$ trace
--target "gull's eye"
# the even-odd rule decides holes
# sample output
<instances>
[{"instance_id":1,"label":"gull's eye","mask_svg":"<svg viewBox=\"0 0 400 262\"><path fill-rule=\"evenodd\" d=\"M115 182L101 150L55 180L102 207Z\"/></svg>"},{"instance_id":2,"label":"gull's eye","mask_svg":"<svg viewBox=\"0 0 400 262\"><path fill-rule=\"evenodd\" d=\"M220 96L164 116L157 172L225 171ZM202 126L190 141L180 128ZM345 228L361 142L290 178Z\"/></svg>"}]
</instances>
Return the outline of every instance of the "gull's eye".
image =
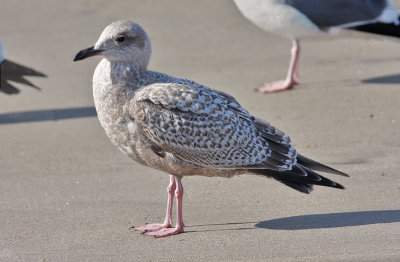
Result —
<instances>
[{"instance_id":1,"label":"gull's eye","mask_svg":"<svg viewBox=\"0 0 400 262\"><path fill-rule=\"evenodd\" d=\"M124 37L126 36L121 36L123 35L119 36L116 38L116 41L120 43L124 42L126 38Z\"/></svg>"}]
</instances>

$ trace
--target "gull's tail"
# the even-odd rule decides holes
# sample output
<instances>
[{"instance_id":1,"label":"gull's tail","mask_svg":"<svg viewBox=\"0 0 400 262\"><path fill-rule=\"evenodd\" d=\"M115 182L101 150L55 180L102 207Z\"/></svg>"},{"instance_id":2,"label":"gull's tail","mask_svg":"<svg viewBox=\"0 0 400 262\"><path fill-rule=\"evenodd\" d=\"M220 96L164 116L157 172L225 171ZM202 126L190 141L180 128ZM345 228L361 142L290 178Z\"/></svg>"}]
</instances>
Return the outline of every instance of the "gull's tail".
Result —
<instances>
[{"instance_id":1,"label":"gull's tail","mask_svg":"<svg viewBox=\"0 0 400 262\"><path fill-rule=\"evenodd\" d=\"M279 170L262 169L248 170L252 173L269 177L274 179L294 189L303 193L309 194L313 189L313 185L317 185L336 188L340 189L344 189L343 186L313 171L314 170L326 172L334 174L348 177L348 175L344 173L324 165L300 155L298 155L297 160L298 160L297 165L293 166L292 170L278 171Z\"/></svg>"},{"instance_id":2,"label":"gull's tail","mask_svg":"<svg viewBox=\"0 0 400 262\"><path fill-rule=\"evenodd\" d=\"M298 153L297 159L297 163L304 167L305 167L312 170L325 172L343 176L348 177L350 176L347 174L332 168L317 162L313 160L299 154Z\"/></svg>"},{"instance_id":3,"label":"gull's tail","mask_svg":"<svg viewBox=\"0 0 400 262\"><path fill-rule=\"evenodd\" d=\"M391 23L387 23L377 22L377 23L362 25L350 28L349 29L365 32L370 33L387 36L396 37L400 38L400 24Z\"/></svg>"}]
</instances>

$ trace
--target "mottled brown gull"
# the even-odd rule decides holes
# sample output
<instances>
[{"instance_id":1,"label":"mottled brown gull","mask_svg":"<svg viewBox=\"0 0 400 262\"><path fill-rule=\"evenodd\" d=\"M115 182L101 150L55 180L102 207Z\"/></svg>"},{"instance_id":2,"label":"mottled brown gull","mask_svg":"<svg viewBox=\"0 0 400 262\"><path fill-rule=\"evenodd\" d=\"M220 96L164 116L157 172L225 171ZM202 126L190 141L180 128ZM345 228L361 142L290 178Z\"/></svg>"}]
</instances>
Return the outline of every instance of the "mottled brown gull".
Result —
<instances>
[{"instance_id":1,"label":"mottled brown gull","mask_svg":"<svg viewBox=\"0 0 400 262\"><path fill-rule=\"evenodd\" d=\"M399 13L392 0L284 0L234 0L234 1L244 16L256 25L266 31L274 33L287 37L292 40L293 44L288 72L285 80L265 84L258 88L258 91L267 93L286 90L291 88L298 84L298 66L300 51L299 39L322 32L336 32L344 28L357 30L382 35L400 37Z\"/></svg>"},{"instance_id":2,"label":"mottled brown gull","mask_svg":"<svg viewBox=\"0 0 400 262\"><path fill-rule=\"evenodd\" d=\"M171 175L168 190L168 201L165 221L161 224L148 224L134 228L156 237L167 236L183 232L182 205L183 188L181 182L182 177L196 175L212 177L229 177L242 174L254 174L273 178L292 188L304 193L311 193L314 184L342 189L341 185L318 174L311 170L317 170L347 176L346 174L323 165L298 154L287 135L270 124L251 115L231 96L196 83L190 80L172 77L164 74L147 70L151 54L151 42L145 31L136 23L129 21L117 21L106 27L95 45L78 53L73 61L81 60L98 54L103 57L96 69L93 78L93 91L95 104L100 122L112 142L124 153L141 164L163 171ZM177 221L175 229L171 227L172 221L171 216L174 192L177 200Z\"/></svg>"}]
</instances>

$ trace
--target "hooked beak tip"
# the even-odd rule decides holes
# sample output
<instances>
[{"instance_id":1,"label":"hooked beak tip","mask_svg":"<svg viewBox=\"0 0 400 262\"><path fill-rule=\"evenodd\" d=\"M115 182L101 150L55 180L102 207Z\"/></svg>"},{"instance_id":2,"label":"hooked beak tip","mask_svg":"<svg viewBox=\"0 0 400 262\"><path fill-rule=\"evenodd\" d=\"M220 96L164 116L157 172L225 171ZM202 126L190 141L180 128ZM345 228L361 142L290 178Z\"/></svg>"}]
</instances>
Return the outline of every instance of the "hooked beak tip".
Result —
<instances>
[{"instance_id":1,"label":"hooked beak tip","mask_svg":"<svg viewBox=\"0 0 400 262\"><path fill-rule=\"evenodd\" d=\"M73 61L74 62L82 60L86 58L100 54L103 50L96 50L95 51L94 46L93 46L86 49L79 51L74 58Z\"/></svg>"}]
</instances>

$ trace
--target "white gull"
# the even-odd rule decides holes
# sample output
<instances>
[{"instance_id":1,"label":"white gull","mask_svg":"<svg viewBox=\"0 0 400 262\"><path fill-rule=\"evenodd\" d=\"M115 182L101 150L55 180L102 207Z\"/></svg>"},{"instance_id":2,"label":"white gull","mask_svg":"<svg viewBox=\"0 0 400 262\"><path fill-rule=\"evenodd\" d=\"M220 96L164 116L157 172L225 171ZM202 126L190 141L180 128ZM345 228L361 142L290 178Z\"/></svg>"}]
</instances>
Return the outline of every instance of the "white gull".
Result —
<instances>
[{"instance_id":1,"label":"white gull","mask_svg":"<svg viewBox=\"0 0 400 262\"><path fill-rule=\"evenodd\" d=\"M328 32L333 33L337 32L341 29L346 28L377 34L400 37L399 18L399 14L392 0L234 0L239 9L245 17L263 30L284 36L292 40L293 44L288 72L285 80L265 84L258 88L258 91L267 93L285 90L292 88L298 84L298 65L300 50L299 39L322 32Z\"/></svg>"}]
</instances>

